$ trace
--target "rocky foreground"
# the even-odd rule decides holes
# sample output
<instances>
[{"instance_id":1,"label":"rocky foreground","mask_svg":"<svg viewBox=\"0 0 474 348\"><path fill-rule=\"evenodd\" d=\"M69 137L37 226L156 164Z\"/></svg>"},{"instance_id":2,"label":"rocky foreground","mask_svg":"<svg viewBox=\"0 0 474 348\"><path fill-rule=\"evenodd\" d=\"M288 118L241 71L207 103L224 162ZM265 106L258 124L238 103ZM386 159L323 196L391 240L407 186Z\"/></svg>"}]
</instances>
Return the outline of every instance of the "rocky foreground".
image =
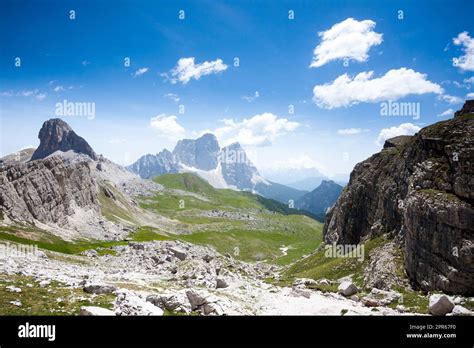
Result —
<instances>
[{"instance_id":1,"label":"rocky foreground","mask_svg":"<svg viewBox=\"0 0 474 348\"><path fill-rule=\"evenodd\" d=\"M127 245L112 247L116 254L99 256L95 250L85 251L84 255L66 257L53 252L43 252L27 257L21 255L0 259L0 268L3 274L29 276L46 290L54 282L60 282L63 286L82 290L86 294L110 294L114 296L112 308L84 306L79 313L83 315L151 315L176 314L221 315L400 315L404 312L403 306L392 309L385 306L399 298L395 292L381 292L370 294L364 299L359 299L356 294L358 290L351 282L341 281L339 293L323 292L312 289L308 286L317 282L307 279L296 280L292 287L282 287L269 284L265 279L273 277L279 270L277 266L260 263L250 264L233 259L230 255L222 256L210 248L174 241L154 241L145 243L131 242ZM370 303L370 297L379 301Z\"/></svg>"}]
</instances>

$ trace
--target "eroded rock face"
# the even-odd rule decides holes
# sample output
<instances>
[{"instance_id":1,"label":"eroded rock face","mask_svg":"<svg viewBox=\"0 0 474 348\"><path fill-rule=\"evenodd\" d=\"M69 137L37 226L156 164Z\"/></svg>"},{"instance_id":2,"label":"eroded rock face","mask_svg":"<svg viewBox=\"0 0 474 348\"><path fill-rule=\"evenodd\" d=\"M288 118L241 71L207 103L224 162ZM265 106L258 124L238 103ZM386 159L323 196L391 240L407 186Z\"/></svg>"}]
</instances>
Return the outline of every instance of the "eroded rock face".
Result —
<instances>
[{"instance_id":1,"label":"eroded rock face","mask_svg":"<svg viewBox=\"0 0 474 348\"><path fill-rule=\"evenodd\" d=\"M51 119L44 122L38 136L40 140L40 145L32 155L31 160L43 159L57 151L61 151L66 152L72 150L75 152L87 155L96 161L97 156L86 140L76 134L68 124L60 119Z\"/></svg>"},{"instance_id":2,"label":"eroded rock face","mask_svg":"<svg viewBox=\"0 0 474 348\"><path fill-rule=\"evenodd\" d=\"M43 160L8 166L0 170L0 209L12 219L31 223L37 220L46 223L62 223L67 216L73 214L76 207L97 207L97 187L90 173L90 169L87 163L83 162L73 163L66 163L58 156L53 156Z\"/></svg>"},{"instance_id":3,"label":"eroded rock face","mask_svg":"<svg viewBox=\"0 0 474 348\"><path fill-rule=\"evenodd\" d=\"M415 286L427 290L437 289L449 293L474 294L474 211L472 206L474 195L474 114L460 113L456 118L426 127L412 137L398 137L387 141L382 151L355 166L348 185L341 195L333 209L328 213L323 233L326 243L353 244L384 234L395 237L402 249L404 255L406 272Z\"/></svg>"}]
</instances>

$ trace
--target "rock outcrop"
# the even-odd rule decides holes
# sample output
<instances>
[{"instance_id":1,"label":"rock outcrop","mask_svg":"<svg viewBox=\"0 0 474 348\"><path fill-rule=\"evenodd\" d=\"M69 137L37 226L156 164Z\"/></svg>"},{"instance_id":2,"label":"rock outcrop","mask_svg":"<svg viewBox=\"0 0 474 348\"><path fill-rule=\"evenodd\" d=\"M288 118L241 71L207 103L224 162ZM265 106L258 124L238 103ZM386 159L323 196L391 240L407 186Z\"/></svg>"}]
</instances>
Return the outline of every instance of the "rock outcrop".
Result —
<instances>
[{"instance_id":1,"label":"rock outcrop","mask_svg":"<svg viewBox=\"0 0 474 348\"><path fill-rule=\"evenodd\" d=\"M67 216L72 215L77 207L84 207L97 208L97 187L91 175L89 166L86 162L66 163L60 156L53 156L43 160L7 166L0 171L0 210L14 220L32 223L36 220L45 223L64 223Z\"/></svg>"},{"instance_id":2,"label":"rock outcrop","mask_svg":"<svg viewBox=\"0 0 474 348\"><path fill-rule=\"evenodd\" d=\"M323 233L326 243L356 244L384 233L397 238L403 250L406 273L415 287L425 290L437 289L449 293L474 294L474 212L473 208L474 188L474 116L472 112L472 101L468 101L453 119L437 123L422 129L414 136L403 136L388 140L382 151L355 166L348 185L343 191L334 208L329 211Z\"/></svg>"},{"instance_id":3,"label":"rock outcrop","mask_svg":"<svg viewBox=\"0 0 474 348\"><path fill-rule=\"evenodd\" d=\"M44 122L38 136L40 140L40 145L32 155L31 160L35 160L42 159L58 151L66 152L72 150L75 152L87 155L94 160L96 160L97 156L89 144L81 137L77 135L67 123L60 119L51 119Z\"/></svg>"}]
</instances>

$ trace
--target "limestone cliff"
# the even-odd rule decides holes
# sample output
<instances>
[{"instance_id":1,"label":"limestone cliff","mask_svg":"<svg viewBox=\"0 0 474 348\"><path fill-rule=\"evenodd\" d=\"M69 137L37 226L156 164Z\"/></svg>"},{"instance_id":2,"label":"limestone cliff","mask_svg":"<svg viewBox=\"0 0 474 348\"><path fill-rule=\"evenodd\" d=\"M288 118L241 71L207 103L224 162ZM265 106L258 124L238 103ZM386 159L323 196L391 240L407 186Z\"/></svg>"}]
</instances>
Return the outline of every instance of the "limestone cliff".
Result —
<instances>
[{"instance_id":1,"label":"limestone cliff","mask_svg":"<svg viewBox=\"0 0 474 348\"><path fill-rule=\"evenodd\" d=\"M401 243L404 254L406 272L415 287L427 290L441 290L449 293L474 294L474 212L473 208L474 188L474 118L473 101L468 101L453 119L437 123L422 129L415 136L401 136L386 141L383 150L355 166L348 185L344 190L333 209L328 214L323 233L325 241L343 244L354 244L387 233Z\"/></svg>"}]
</instances>

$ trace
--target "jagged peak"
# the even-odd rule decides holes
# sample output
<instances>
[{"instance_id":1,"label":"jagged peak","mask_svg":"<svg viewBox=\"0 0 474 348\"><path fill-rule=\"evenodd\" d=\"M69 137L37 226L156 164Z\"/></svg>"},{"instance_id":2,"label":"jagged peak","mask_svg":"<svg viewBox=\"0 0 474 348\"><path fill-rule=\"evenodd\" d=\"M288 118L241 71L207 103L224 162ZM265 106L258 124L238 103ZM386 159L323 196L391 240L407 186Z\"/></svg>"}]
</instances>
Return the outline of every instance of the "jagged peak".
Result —
<instances>
[{"instance_id":1,"label":"jagged peak","mask_svg":"<svg viewBox=\"0 0 474 348\"><path fill-rule=\"evenodd\" d=\"M40 141L40 144L33 154L31 160L43 159L57 151L66 152L70 150L87 155L95 161L98 157L86 140L76 134L68 123L59 118L53 118L44 122L39 132L38 137Z\"/></svg>"}]
</instances>

